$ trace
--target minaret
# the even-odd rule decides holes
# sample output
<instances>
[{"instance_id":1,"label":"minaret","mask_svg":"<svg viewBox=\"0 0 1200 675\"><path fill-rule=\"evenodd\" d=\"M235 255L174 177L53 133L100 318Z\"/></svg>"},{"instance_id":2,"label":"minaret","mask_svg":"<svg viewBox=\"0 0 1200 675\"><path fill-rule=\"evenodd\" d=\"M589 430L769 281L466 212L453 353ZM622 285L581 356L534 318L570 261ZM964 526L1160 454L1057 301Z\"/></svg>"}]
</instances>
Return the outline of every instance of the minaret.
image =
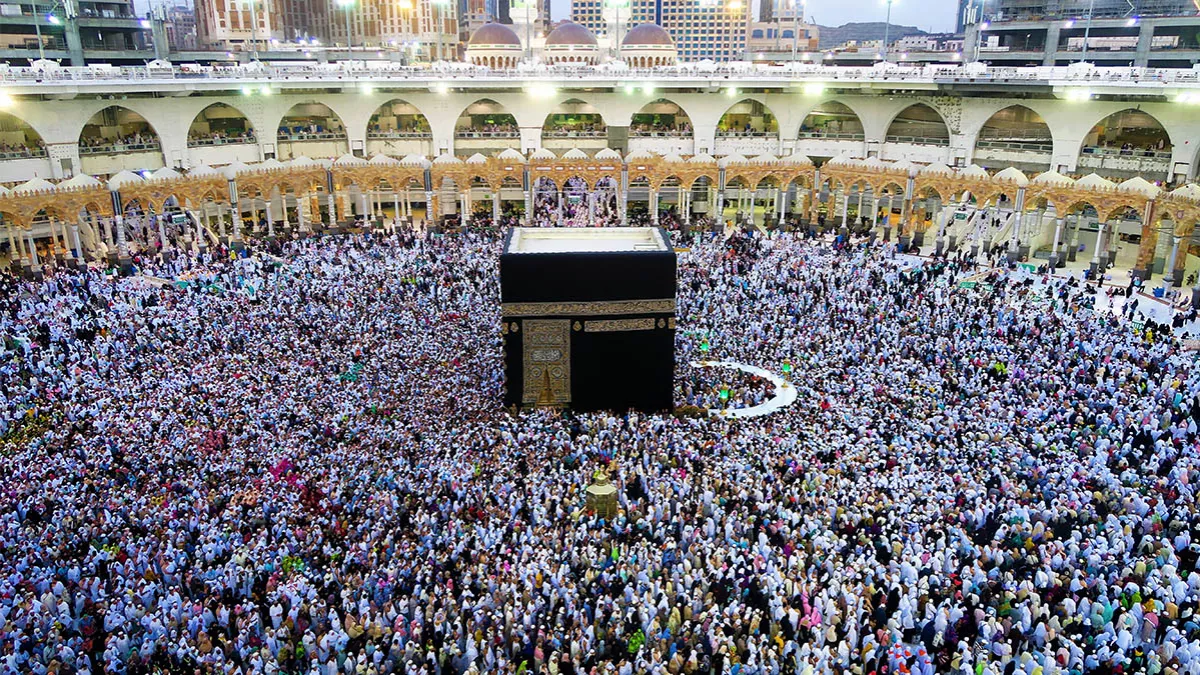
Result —
<instances>
[{"instance_id":1,"label":"minaret","mask_svg":"<svg viewBox=\"0 0 1200 675\"><path fill-rule=\"evenodd\" d=\"M544 42L544 38L540 25L540 15L538 0L512 0L509 12L513 30L518 36L522 42L525 60L532 62L539 60Z\"/></svg>"},{"instance_id":2,"label":"minaret","mask_svg":"<svg viewBox=\"0 0 1200 675\"><path fill-rule=\"evenodd\" d=\"M616 60L620 60L620 45L628 31L632 9L629 2L604 2L602 12L606 27L604 37L599 39L602 47L606 47L610 56Z\"/></svg>"}]
</instances>

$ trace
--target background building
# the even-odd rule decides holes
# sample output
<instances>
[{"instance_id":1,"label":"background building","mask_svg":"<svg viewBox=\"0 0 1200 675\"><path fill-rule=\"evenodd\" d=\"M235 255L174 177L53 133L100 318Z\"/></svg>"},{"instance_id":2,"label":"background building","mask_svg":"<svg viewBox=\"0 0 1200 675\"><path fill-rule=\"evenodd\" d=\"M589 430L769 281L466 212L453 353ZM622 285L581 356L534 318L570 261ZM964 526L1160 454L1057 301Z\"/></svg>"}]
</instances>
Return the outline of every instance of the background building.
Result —
<instances>
[{"instance_id":1,"label":"background building","mask_svg":"<svg viewBox=\"0 0 1200 675\"><path fill-rule=\"evenodd\" d=\"M197 29L195 12L192 7L184 5L178 5L164 9L165 28L170 50L175 51L193 51L197 49Z\"/></svg>"},{"instance_id":2,"label":"background building","mask_svg":"<svg viewBox=\"0 0 1200 675\"><path fill-rule=\"evenodd\" d=\"M755 22L751 24L749 46L751 53L756 60L789 60L794 49L798 58L804 53L819 50L819 27L790 19L776 19L765 22Z\"/></svg>"},{"instance_id":3,"label":"background building","mask_svg":"<svg viewBox=\"0 0 1200 675\"><path fill-rule=\"evenodd\" d=\"M144 63L147 57L152 58L153 41L150 21L137 16L131 0L81 0L77 2L37 2L21 2L0 5L0 60L34 60L42 57L73 65L83 65L87 62L103 62L117 64Z\"/></svg>"},{"instance_id":4,"label":"background building","mask_svg":"<svg viewBox=\"0 0 1200 675\"><path fill-rule=\"evenodd\" d=\"M964 50L967 57L1002 65L1064 65L1085 59L1100 65L1131 65L1147 67L1189 67L1200 59L1200 21L1195 3L1189 0L990 0L984 6L980 22L973 19L980 14L977 7L967 7Z\"/></svg>"},{"instance_id":5,"label":"background building","mask_svg":"<svg viewBox=\"0 0 1200 675\"><path fill-rule=\"evenodd\" d=\"M457 60L459 53L458 3L452 0L437 2L430 0L358 0L347 9L336 4L336 0L327 1L329 44L344 46L352 39L354 49L383 50L408 46L410 59L419 60ZM346 22L343 12L350 12L350 37L346 32Z\"/></svg>"},{"instance_id":6,"label":"background building","mask_svg":"<svg viewBox=\"0 0 1200 675\"><path fill-rule=\"evenodd\" d=\"M629 26L652 22L665 29L674 42L680 62L708 60L719 61L741 60L745 54L747 35L748 5L742 0L711 4L695 0L633 0L630 7L631 13Z\"/></svg>"},{"instance_id":7,"label":"background building","mask_svg":"<svg viewBox=\"0 0 1200 675\"><path fill-rule=\"evenodd\" d=\"M202 49L213 49L231 51L260 51L268 49L272 39L279 40L285 37L283 28L284 24L279 0L196 0L197 44Z\"/></svg>"}]
</instances>

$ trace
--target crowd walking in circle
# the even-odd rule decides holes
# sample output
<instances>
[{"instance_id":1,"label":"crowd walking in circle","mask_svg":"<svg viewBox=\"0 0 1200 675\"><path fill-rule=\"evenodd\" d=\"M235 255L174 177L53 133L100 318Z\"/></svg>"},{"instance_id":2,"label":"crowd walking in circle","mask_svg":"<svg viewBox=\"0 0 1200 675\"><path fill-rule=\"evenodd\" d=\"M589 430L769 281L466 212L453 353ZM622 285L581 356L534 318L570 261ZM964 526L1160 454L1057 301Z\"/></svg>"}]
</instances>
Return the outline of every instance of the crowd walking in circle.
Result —
<instances>
[{"instance_id":1,"label":"crowd walking in circle","mask_svg":"<svg viewBox=\"0 0 1200 675\"><path fill-rule=\"evenodd\" d=\"M96 270L56 270L39 282L0 275L0 671L8 673L584 674L953 673L957 674L1200 673L1200 517L1196 510L1200 370L1169 326L1095 309L1087 286L1055 278L1043 284L1002 270L987 273L988 289L957 283L974 265L952 259L908 259L881 243L786 233L682 236L679 272L677 362L706 357L777 369L792 363L799 401L778 413L753 419L503 410L498 278L499 232L429 235L401 227L393 233L322 236L140 264L142 274L119 279ZM619 489L620 513L607 521L587 509L583 489L604 469ZM678 403L709 401L680 368Z\"/></svg>"}]
</instances>

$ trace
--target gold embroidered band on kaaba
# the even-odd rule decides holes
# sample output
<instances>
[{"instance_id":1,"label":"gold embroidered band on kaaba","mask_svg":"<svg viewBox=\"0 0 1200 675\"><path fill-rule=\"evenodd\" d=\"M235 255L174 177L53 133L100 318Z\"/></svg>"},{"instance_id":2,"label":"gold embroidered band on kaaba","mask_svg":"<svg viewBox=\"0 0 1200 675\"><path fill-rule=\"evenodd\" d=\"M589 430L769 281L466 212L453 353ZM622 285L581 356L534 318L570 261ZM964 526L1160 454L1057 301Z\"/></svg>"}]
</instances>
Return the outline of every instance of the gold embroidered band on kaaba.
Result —
<instances>
[{"instance_id":1,"label":"gold embroidered band on kaaba","mask_svg":"<svg viewBox=\"0 0 1200 675\"><path fill-rule=\"evenodd\" d=\"M602 332L618 332L652 330L656 327L656 320L652 318L637 318L633 319L611 319L593 320L585 322L584 331L589 333ZM662 328L667 324L664 320L658 319Z\"/></svg>"},{"instance_id":2,"label":"gold embroidered band on kaaba","mask_svg":"<svg viewBox=\"0 0 1200 675\"><path fill-rule=\"evenodd\" d=\"M502 317L572 316L607 316L614 315L675 313L676 303L674 299L655 299L650 300L599 301L595 302L554 302L502 303Z\"/></svg>"}]
</instances>

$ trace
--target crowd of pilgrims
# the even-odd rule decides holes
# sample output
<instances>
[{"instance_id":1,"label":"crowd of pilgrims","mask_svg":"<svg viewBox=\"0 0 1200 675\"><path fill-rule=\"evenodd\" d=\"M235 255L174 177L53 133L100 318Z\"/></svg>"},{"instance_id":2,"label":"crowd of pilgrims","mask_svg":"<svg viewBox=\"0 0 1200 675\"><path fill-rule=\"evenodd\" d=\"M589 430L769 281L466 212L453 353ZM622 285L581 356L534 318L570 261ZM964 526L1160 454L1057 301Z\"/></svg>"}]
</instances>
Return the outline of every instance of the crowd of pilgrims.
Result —
<instances>
[{"instance_id":1,"label":"crowd of pilgrims","mask_svg":"<svg viewBox=\"0 0 1200 675\"><path fill-rule=\"evenodd\" d=\"M0 275L0 671L5 673L606 674L953 673L957 674L1200 673L1196 508L1200 371L1168 328L1086 308L1086 289L1060 280L1045 286L991 271L990 290L955 283L967 270L955 259L903 262L881 244L776 234L695 235L679 262L678 361L693 360L706 340L710 357L778 370L793 362L797 405L746 421L632 413L590 414L502 410L496 233L427 236L402 229L388 236L338 235L292 241L234 256L216 252L143 269L159 278L60 271L37 283ZM583 491L599 469L609 471L618 490L620 513L607 521L587 509Z\"/></svg>"}]
</instances>

